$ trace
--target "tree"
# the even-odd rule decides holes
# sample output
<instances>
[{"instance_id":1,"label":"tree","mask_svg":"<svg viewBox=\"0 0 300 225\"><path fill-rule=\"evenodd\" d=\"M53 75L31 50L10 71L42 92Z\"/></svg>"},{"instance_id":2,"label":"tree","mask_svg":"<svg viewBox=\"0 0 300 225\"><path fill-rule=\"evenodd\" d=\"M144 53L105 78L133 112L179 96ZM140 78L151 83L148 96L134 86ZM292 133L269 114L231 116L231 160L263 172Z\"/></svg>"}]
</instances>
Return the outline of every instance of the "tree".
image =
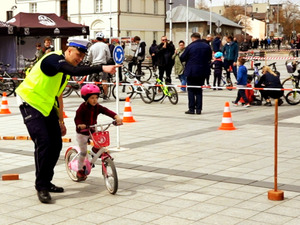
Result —
<instances>
[{"instance_id":1,"label":"tree","mask_svg":"<svg viewBox=\"0 0 300 225\"><path fill-rule=\"evenodd\" d=\"M195 8L201 9L204 10L208 10L209 9L205 2L205 0L199 0L198 3Z\"/></svg>"},{"instance_id":2,"label":"tree","mask_svg":"<svg viewBox=\"0 0 300 225\"><path fill-rule=\"evenodd\" d=\"M239 21L237 16L240 15L241 15L245 14L245 10L244 7L237 5L233 5L229 6L225 6L225 8L223 16L230 20L235 22L238 23L238 21Z\"/></svg>"},{"instance_id":3,"label":"tree","mask_svg":"<svg viewBox=\"0 0 300 225\"><path fill-rule=\"evenodd\" d=\"M279 13L279 22L283 29L283 33L286 37L290 39L292 36L292 31L295 30L297 34L298 33L300 32L300 21L299 14L300 12L297 5L289 1L287 1L284 6L282 10Z\"/></svg>"}]
</instances>

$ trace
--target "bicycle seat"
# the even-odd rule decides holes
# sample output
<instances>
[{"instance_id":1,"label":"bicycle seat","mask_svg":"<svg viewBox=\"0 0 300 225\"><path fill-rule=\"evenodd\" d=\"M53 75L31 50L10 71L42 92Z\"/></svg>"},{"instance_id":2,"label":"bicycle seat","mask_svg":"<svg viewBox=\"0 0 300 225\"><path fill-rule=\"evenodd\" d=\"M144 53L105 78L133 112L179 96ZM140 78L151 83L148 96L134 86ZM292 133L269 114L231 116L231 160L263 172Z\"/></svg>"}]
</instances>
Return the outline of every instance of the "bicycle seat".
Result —
<instances>
[{"instance_id":1,"label":"bicycle seat","mask_svg":"<svg viewBox=\"0 0 300 225\"><path fill-rule=\"evenodd\" d=\"M259 67L261 64L262 63L255 63L254 66Z\"/></svg>"}]
</instances>

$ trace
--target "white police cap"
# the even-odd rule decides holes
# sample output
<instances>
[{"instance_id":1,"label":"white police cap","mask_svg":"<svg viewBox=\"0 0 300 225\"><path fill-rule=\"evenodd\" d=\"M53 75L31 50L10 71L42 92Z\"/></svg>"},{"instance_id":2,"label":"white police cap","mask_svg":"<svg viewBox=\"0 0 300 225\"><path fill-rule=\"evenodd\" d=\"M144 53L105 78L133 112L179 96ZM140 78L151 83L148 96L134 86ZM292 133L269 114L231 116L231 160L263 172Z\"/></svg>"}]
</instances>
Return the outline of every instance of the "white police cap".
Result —
<instances>
[{"instance_id":1,"label":"white police cap","mask_svg":"<svg viewBox=\"0 0 300 225\"><path fill-rule=\"evenodd\" d=\"M102 39L104 38L104 34L101 32L96 33L96 36L94 37Z\"/></svg>"},{"instance_id":2,"label":"white police cap","mask_svg":"<svg viewBox=\"0 0 300 225\"><path fill-rule=\"evenodd\" d=\"M83 39L75 39L71 40L68 40L68 42L67 46L71 47L75 47L76 48L80 51L86 53L91 43L87 40Z\"/></svg>"}]
</instances>

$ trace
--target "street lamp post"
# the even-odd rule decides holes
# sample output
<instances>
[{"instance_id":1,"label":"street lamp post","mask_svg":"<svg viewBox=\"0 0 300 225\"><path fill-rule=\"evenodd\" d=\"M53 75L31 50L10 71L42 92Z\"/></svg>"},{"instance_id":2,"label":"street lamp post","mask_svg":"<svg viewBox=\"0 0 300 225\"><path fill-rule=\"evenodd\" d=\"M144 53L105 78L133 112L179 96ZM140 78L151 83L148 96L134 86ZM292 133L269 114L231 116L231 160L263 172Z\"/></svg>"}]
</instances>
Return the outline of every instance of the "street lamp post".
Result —
<instances>
[{"instance_id":1,"label":"street lamp post","mask_svg":"<svg viewBox=\"0 0 300 225\"><path fill-rule=\"evenodd\" d=\"M189 5L188 1L190 0L187 0L187 1L186 5L187 3L186 11L186 44L190 43L189 42L188 36L189 24L189 8L188 10L189 6Z\"/></svg>"},{"instance_id":2,"label":"street lamp post","mask_svg":"<svg viewBox=\"0 0 300 225\"><path fill-rule=\"evenodd\" d=\"M247 0L245 0L245 15L244 24L245 38L244 39L248 38L247 37L247 33L246 29L247 31L246 25L247 27Z\"/></svg>"},{"instance_id":3,"label":"street lamp post","mask_svg":"<svg viewBox=\"0 0 300 225\"><path fill-rule=\"evenodd\" d=\"M209 34L212 34L212 0L210 0L210 29Z\"/></svg>"},{"instance_id":4,"label":"street lamp post","mask_svg":"<svg viewBox=\"0 0 300 225\"><path fill-rule=\"evenodd\" d=\"M169 5L170 9L170 22L169 25L170 23L169 32L170 30L169 38L171 42L172 40L172 4L173 4L172 0L170 0L169 4L170 6Z\"/></svg>"}]
</instances>

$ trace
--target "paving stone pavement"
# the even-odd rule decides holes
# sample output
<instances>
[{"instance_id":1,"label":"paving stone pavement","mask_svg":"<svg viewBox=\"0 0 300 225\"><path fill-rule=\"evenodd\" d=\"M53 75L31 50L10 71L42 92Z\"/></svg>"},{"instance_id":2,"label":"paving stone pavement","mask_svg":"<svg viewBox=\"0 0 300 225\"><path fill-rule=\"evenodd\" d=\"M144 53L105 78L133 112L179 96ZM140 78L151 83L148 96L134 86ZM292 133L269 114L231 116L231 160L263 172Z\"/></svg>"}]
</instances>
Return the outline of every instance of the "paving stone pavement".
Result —
<instances>
[{"instance_id":1,"label":"paving stone pavement","mask_svg":"<svg viewBox=\"0 0 300 225\"><path fill-rule=\"evenodd\" d=\"M281 201L268 200L267 194L274 186L274 107L254 106L247 109L242 107L230 107L233 122L237 130L231 131L217 130L221 123L225 102L235 100L236 91L222 91L204 90L204 106L202 115L187 115L183 113L187 110L187 94L179 94L179 103L173 106L167 99L162 103L145 104L137 97L131 100L132 113L137 122L124 124L120 129L120 146L128 150L112 152L118 172L119 188L116 195L110 195L105 188L98 163L86 181L78 183L71 181L66 172L64 162L64 154L68 146L76 145L74 119L75 111L82 100L74 94L65 99L66 124L68 131L67 137L72 139L72 143L64 143L60 158L55 169L54 184L65 187L65 193L52 193L53 204L43 204L39 202L34 187L34 174L33 145L32 141L0 140L0 174L18 173L21 179L14 181L0 181L0 224L61 224L84 225L95 224L116 225L129 224L133 225L148 224L155 225L164 224L222 224L239 225L300 224L300 152L298 143L300 118L299 113L299 106L291 106L286 103L279 107L278 178L278 188L284 191L285 200ZM0 136L16 135L28 135L17 107L15 97L8 97L8 102L12 115L0 115ZM116 127L110 127L111 146L116 146ZM115 103L112 98L108 102L99 102L115 111ZM98 121L110 121L105 116L101 115ZM124 102L120 102L120 114L123 114Z\"/></svg>"}]
</instances>

